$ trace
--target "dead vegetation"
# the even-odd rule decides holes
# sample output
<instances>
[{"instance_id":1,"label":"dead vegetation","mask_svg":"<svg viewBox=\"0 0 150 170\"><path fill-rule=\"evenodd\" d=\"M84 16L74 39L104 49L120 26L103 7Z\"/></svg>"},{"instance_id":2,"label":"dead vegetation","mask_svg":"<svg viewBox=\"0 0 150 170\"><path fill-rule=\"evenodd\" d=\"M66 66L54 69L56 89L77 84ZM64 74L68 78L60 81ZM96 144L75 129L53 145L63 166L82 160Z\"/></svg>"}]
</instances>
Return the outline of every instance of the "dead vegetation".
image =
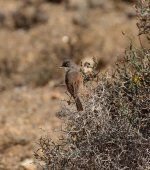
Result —
<instances>
[{"instance_id":1,"label":"dead vegetation","mask_svg":"<svg viewBox=\"0 0 150 170\"><path fill-rule=\"evenodd\" d=\"M136 14L133 10L133 5L126 2L133 2L130 0L126 1L120 0L84 0L88 2L86 9L80 0L60 0L56 1L50 0L0 0L0 90L0 99L1 103L0 110L0 169L6 170L15 170L28 169L31 164L33 165L33 169L38 169L31 163L34 160L33 151L35 143L42 134L41 128L45 130L52 139L56 140L58 136L52 131L61 125L61 120L56 118L55 114L60 108L60 100L66 99L63 86L59 86L63 78L62 73L59 68L62 61L65 57L73 59L78 65L82 59L97 57L97 69L91 74L85 75L85 83L89 83L93 80L98 80L95 77L100 70L104 71L110 69L119 54L123 52L128 43L121 33L123 31L128 35L134 39L135 46L139 44L138 39L133 35L137 35L136 22ZM138 122L132 127L140 129L140 133L146 138L148 134L143 123L141 129ZM62 110L61 112L64 116L69 113L68 109L73 107L73 103L64 108L68 111ZM85 105L88 104L88 100L83 98ZM144 115L142 122L148 122ZM86 19L86 27L81 25ZM143 47L148 42L142 41ZM105 85L102 80L98 83ZM76 142L76 136L72 139ZM82 13L82 8L86 10ZM74 1L76 4L70 4ZM44 139L50 140L49 137ZM77 22L73 23L75 19ZM70 112L75 113L74 110ZM89 113L93 116L95 114ZM132 49L135 50L133 45ZM109 118L111 119L112 114ZM81 14L81 19L79 14Z\"/></svg>"},{"instance_id":2,"label":"dead vegetation","mask_svg":"<svg viewBox=\"0 0 150 170\"><path fill-rule=\"evenodd\" d=\"M92 89L90 97L82 97L84 108L84 112L77 112L72 108L65 108L63 111L66 116L64 123L64 128L61 129L62 135L58 142L54 142L48 137L41 137L39 141L39 148L35 153L35 157L38 162L42 162L43 169L48 170L57 170L64 169L68 170L73 169L87 169L96 170L100 169L103 170L107 169L116 170L125 169L144 170L148 170L150 166L150 128L150 122L149 118L150 110L149 108L150 100L149 96L150 92L150 74L149 70L150 64L150 53L149 49L142 48L135 48L131 43L128 48L125 50L124 59L116 65L116 70L110 79L105 76L101 76L97 83L97 88ZM143 5L142 0L139 4ZM147 10L149 10L149 6L147 6Z\"/></svg>"}]
</instances>

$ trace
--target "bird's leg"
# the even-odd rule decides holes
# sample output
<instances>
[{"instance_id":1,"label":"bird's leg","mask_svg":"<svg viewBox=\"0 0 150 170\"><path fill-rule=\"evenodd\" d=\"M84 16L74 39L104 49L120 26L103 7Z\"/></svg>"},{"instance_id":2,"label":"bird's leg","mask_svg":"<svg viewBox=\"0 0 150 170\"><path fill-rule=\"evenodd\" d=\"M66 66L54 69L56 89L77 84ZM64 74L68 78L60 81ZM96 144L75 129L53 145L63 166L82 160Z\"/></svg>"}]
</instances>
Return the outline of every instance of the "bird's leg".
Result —
<instances>
[{"instance_id":1,"label":"bird's leg","mask_svg":"<svg viewBox=\"0 0 150 170\"><path fill-rule=\"evenodd\" d=\"M70 99L72 99L70 98L73 96L69 95L68 91L65 91L65 92Z\"/></svg>"}]
</instances>

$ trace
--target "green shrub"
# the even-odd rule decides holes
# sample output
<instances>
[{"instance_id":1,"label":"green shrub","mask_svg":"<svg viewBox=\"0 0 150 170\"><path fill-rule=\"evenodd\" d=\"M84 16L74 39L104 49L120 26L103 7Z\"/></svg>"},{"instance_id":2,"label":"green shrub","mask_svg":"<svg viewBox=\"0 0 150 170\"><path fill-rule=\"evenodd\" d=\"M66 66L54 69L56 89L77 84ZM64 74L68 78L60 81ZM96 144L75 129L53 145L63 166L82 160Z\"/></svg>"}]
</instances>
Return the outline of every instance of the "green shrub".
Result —
<instances>
[{"instance_id":1,"label":"green shrub","mask_svg":"<svg viewBox=\"0 0 150 170\"><path fill-rule=\"evenodd\" d=\"M118 64L117 67L115 74L114 72L113 86L111 83L111 87L110 94L112 111L112 116L116 118L119 114L120 115L124 116L130 124L138 130L143 136L143 137L148 138L150 134L150 131L148 127L150 127L150 123L149 118L150 110L149 106L150 104L150 100L149 96L150 92L150 69L149 71L150 65L150 51L145 49L137 49L130 45L131 46L127 49L126 49L124 58L123 63Z\"/></svg>"}]
</instances>

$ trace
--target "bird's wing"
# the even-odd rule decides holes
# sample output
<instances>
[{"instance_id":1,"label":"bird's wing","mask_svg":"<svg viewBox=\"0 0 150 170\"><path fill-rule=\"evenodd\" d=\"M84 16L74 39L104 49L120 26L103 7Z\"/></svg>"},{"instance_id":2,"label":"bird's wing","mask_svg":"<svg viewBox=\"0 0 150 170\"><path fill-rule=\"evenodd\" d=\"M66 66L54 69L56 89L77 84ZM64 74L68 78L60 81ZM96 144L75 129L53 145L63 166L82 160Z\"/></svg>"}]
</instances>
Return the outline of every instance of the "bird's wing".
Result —
<instances>
[{"instance_id":1,"label":"bird's wing","mask_svg":"<svg viewBox=\"0 0 150 170\"><path fill-rule=\"evenodd\" d=\"M80 74L78 71L69 71L66 75L66 79L65 79L67 87L67 89L69 92L74 98L77 97L79 87L80 83L80 77L81 79Z\"/></svg>"}]
</instances>

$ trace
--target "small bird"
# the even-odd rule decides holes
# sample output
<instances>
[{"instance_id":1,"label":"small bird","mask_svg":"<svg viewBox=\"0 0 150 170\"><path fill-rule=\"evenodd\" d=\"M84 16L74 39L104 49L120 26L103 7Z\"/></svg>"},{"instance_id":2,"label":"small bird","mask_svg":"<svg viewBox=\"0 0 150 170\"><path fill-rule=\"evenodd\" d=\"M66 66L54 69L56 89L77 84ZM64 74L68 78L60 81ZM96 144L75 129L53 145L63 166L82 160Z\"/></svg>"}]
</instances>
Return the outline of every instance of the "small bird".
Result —
<instances>
[{"instance_id":1,"label":"small bird","mask_svg":"<svg viewBox=\"0 0 150 170\"><path fill-rule=\"evenodd\" d=\"M81 103L80 99L78 95L79 95L79 89L83 82L83 79L81 74L76 64L70 60L69 59L65 59L67 60L64 60L61 67L64 67L66 71L65 80L66 86L68 91L74 99L76 104L76 107L78 111L83 111L83 107Z\"/></svg>"}]
</instances>

